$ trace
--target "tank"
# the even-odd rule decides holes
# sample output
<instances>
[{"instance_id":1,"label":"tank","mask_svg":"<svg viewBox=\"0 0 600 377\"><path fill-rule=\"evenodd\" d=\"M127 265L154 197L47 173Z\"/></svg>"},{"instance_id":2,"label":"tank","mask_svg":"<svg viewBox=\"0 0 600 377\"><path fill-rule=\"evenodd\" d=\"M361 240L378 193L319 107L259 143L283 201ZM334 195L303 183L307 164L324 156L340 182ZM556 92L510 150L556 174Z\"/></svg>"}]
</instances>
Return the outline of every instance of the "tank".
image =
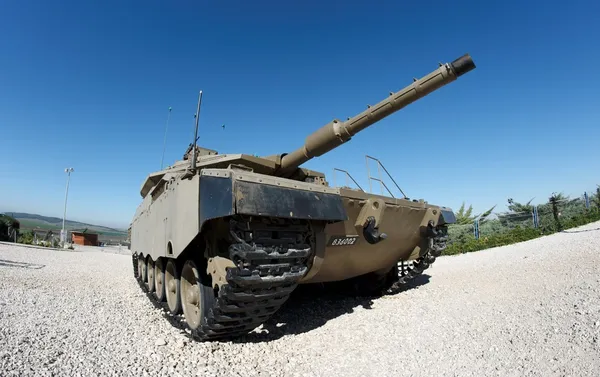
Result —
<instances>
[{"instance_id":1,"label":"tank","mask_svg":"<svg viewBox=\"0 0 600 377\"><path fill-rule=\"evenodd\" d=\"M345 121L334 120L309 135L302 146L289 153L261 157L245 154L223 154L196 145L202 91L199 97L194 138L181 159L166 168L148 175L140 189L142 200L135 213L129 230L134 276L151 299L171 316L180 316L195 338L201 341L229 339L248 333L270 318L300 284L353 281L362 291L375 292L405 283L427 269L446 247L446 226L456 221L451 208L429 204L425 201L367 193L359 189L331 187L323 173L303 168L305 162L331 151L371 125L451 82L475 68L472 58L466 54L449 63L441 64L437 69Z\"/></svg>"}]
</instances>

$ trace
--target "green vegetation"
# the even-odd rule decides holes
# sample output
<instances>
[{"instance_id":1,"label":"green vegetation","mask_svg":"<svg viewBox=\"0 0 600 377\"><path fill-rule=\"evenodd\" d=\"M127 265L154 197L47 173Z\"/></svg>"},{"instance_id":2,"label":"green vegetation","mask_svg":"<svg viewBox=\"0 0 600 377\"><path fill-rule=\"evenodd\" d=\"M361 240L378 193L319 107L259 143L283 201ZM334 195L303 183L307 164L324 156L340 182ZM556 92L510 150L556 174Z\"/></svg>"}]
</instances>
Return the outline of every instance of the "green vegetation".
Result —
<instances>
[{"instance_id":1,"label":"green vegetation","mask_svg":"<svg viewBox=\"0 0 600 377\"><path fill-rule=\"evenodd\" d=\"M57 217L52 217L26 213L11 213L9 214L20 223L20 228L22 232L29 230L35 230L39 235L39 231L51 231L56 234L59 234L62 227L62 219ZM127 231L103 226L84 223L70 220L65 220L65 228L70 231L73 230L90 232L99 234L99 239L102 241L108 240L123 241L127 239ZM2 231L0 228L0 235Z\"/></svg>"},{"instance_id":2,"label":"green vegetation","mask_svg":"<svg viewBox=\"0 0 600 377\"><path fill-rule=\"evenodd\" d=\"M17 243L24 244L42 246L46 247L55 248L59 247L59 241L58 237L51 237L52 233L51 231L47 234L45 238L40 237L39 232L37 239L33 230L26 230L18 234ZM13 242L13 239L9 240Z\"/></svg>"},{"instance_id":3,"label":"green vegetation","mask_svg":"<svg viewBox=\"0 0 600 377\"><path fill-rule=\"evenodd\" d=\"M11 212L7 214L0 214L0 241L14 241L14 231L16 225L17 233L17 243L33 244L50 247L57 247L59 242L59 235L62 228L62 218L44 216L35 214ZM100 242L105 243L118 243L125 242L128 238L128 231L103 226L84 223L70 220L65 220L65 226L66 230L96 233ZM11 226L5 224L16 224Z\"/></svg>"},{"instance_id":4,"label":"green vegetation","mask_svg":"<svg viewBox=\"0 0 600 377\"><path fill-rule=\"evenodd\" d=\"M14 218L10 216L4 214L0 214L0 241L10 241L14 234L14 232L19 230L20 226L19 222Z\"/></svg>"},{"instance_id":5,"label":"green vegetation","mask_svg":"<svg viewBox=\"0 0 600 377\"><path fill-rule=\"evenodd\" d=\"M560 193L553 193L546 203L537 206L539 221L539 228L534 227L532 213L535 207L530 203L533 199L525 204L515 202L512 198L508 200L508 213L498 214L497 219L489 219L490 212L486 211L484 221L480 221L479 230L480 237L476 240L473 231L473 224L478 216L471 216L472 209L464 210L464 203L457 212L457 223L449 226L450 243L443 255L452 255L482 250L494 247L508 245L533 239L600 220L600 185L595 194L590 196L590 209L585 208L585 202L579 198L571 199Z\"/></svg>"},{"instance_id":6,"label":"green vegetation","mask_svg":"<svg viewBox=\"0 0 600 377\"><path fill-rule=\"evenodd\" d=\"M596 193L590 198L590 202L592 206L593 206L600 211L600 185L598 185L598 186L596 189Z\"/></svg>"},{"instance_id":7,"label":"green vegetation","mask_svg":"<svg viewBox=\"0 0 600 377\"><path fill-rule=\"evenodd\" d=\"M33 231L31 229L20 234L17 241L18 243L29 244L33 244L35 236Z\"/></svg>"},{"instance_id":8,"label":"green vegetation","mask_svg":"<svg viewBox=\"0 0 600 377\"><path fill-rule=\"evenodd\" d=\"M483 223L488 220L488 218L491 214L496 205L491 208L482 214L480 215L472 215L472 204L465 212L465 205L464 201L456 214L457 224L461 225L472 224L476 218L479 218L479 224Z\"/></svg>"},{"instance_id":9,"label":"green vegetation","mask_svg":"<svg viewBox=\"0 0 600 377\"><path fill-rule=\"evenodd\" d=\"M62 228L62 218L44 216L35 214L23 213L11 213L9 214L20 222L22 228L35 228L45 230L54 230ZM103 226L79 222L67 219L65 222L65 229L82 229L87 228L90 232L106 234L104 233L126 234L126 230L121 230Z\"/></svg>"}]
</instances>

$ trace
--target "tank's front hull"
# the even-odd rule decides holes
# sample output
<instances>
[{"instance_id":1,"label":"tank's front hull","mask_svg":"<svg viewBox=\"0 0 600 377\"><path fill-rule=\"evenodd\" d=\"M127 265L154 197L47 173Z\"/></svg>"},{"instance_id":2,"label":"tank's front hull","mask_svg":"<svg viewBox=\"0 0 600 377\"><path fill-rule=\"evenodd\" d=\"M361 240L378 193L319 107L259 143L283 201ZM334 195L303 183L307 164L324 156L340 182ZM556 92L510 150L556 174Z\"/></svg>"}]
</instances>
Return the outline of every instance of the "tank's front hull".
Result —
<instances>
[{"instance_id":1,"label":"tank's front hull","mask_svg":"<svg viewBox=\"0 0 600 377\"><path fill-rule=\"evenodd\" d=\"M451 210L418 202L370 194L360 191L342 189L341 193L348 220L331 224L325 228L326 238L326 246L321 254L316 256L313 268L301 283L313 283L344 280L372 272L386 272L400 261L413 260L423 255L429 245L425 230L431 221L435 227L440 222L453 222L454 216ZM385 234L385 238L381 238L375 243L368 242L364 232L365 223L369 217L376 218L379 234Z\"/></svg>"},{"instance_id":2,"label":"tank's front hull","mask_svg":"<svg viewBox=\"0 0 600 377\"><path fill-rule=\"evenodd\" d=\"M188 175L183 172L158 178L149 190L132 223L131 232L131 245L134 274L154 303L166 309L171 317L182 313L191 332L197 339L212 340L228 338L247 333L271 317L287 299L310 268L317 248L325 243L324 227L327 222L343 221L346 217L343 201L337 189L263 175L237 169L203 169L200 174Z\"/></svg>"}]
</instances>

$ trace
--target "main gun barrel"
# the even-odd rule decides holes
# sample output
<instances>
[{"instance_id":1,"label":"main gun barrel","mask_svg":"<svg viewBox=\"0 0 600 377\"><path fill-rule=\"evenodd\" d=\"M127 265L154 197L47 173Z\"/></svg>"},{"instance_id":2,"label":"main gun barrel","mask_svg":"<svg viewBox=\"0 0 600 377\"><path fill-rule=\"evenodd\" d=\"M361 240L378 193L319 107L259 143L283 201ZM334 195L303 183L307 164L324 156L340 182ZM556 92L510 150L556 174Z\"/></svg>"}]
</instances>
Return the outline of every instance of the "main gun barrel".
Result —
<instances>
[{"instance_id":1,"label":"main gun barrel","mask_svg":"<svg viewBox=\"0 0 600 377\"><path fill-rule=\"evenodd\" d=\"M311 158L319 156L350 140L353 135L419 99L455 80L462 75L474 69L475 65L468 53L450 63L441 64L439 68L395 93L390 93L389 97L351 118L342 122L336 119L314 132L306 138L304 146L286 155L281 158L280 173L284 174L292 171Z\"/></svg>"}]
</instances>

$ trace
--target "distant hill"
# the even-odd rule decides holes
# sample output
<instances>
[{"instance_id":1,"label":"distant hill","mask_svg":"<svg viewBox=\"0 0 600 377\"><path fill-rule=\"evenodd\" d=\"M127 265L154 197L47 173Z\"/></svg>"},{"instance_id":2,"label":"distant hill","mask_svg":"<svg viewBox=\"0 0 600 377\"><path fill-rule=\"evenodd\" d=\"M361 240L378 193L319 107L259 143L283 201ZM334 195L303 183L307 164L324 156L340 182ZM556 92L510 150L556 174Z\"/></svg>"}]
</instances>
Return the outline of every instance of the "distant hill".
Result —
<instances>
[{"instance_id":1,"label":"distant hill","mask_svg":"<svg viewBox=\"0 0 600 377\"><path fill-rule=\"evenodd\" d=\"M5 212L5 214L11 216L19 221L21 229L32 229L55 230L60 230L62 227L62 218L52 217L35 214L12 212ZM68 230L82 230L87 229L88 232L97 233L106 236L113 236L120 237L127 236L127 230L117 229L104 226L85 223L69 220L65 220L65 228Z\"/></svg>"}]
</instances>

